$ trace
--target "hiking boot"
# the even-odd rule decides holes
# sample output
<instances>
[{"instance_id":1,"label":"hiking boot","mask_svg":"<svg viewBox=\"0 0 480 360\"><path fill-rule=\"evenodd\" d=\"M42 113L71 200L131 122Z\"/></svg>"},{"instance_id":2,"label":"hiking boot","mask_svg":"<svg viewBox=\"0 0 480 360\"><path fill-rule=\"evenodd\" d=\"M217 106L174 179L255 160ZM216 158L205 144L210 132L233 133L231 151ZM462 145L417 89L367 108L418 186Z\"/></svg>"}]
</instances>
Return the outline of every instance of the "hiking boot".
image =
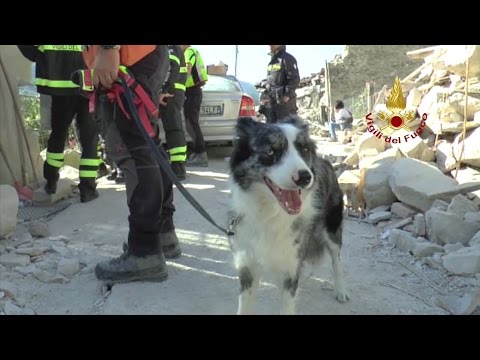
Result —
<instances>
[{"instance_id":1,"label":"hiking boot","mask_svg":"<svg viewBox=\"0 0 480 360\"><path fill-rule=\"evenodd\" d=\"M97 190L92 191L90 190L88 191L81 191L80 194L80 199L82 203L86 203L91 201L99 197L99 194Z\"/></svg>"},{"instance_id":2,"label":"hiking boot","mask_svg":"<svg viewBox=\"0 0 480 360\"><path fill-rule=\"evenodd\" d=\"M57 189L57 182L50 182L48 180L44 188L44 189L47 194L55 194Z\"/></svg>"},{"instance_id":3,"label":"hiking boot","mask_svg":"<svg viewBox=\"0 0 480 360\"><path fill-rule=\"evenodd\" d=\"M61 176L57 173L56 172L55 179L55 180L52 179L48 180L44 188L45 192L48 194L55 194L57 189L57 183L60 177ZM51 177L53 176L48 176Z\"/></svg>"},{"instance_id":4,"label":"hiking boot","mask_svg":"<svg viewBox=\"0 0 480 360\"><path fill-rule=\"evenodd\" d=\"M113 181L116 179L116 178L118 174L118 173L115 169L111 174L106 177L108 179L106 180Z\"/></svg>"},{"instance_id":5,"label":"hiking boot","mask_svg":"<svg viewBox=\"0 0 480 360\"><path fill-rule=\"evenodd\" d=\"M180 257L182 253L178 238L174 229L172 231L164 233L159 233L159 238L165 258L170 259L174 259Z\"/></svg>"},{"instance_id":6,"label":"hiking boot","mask_svg":"<svg viewBox=\"0 0 480 360\"><path fill-rule=\"evenodd\" d=\"M186 165L186 166L197 167L208 167L208 159L206 151L201 153L195 153L187 160Z\"/></svg>"},{"instance_id":7,"label":"hiking boot","mask_svg":"<svg viewBox=\"0 0 480 360\"><path fill-rule=\"evenodd\" d=\"M186 173L185 164L182 162L172 162L171 165L172 170L175 174L180 181L181 179L181 181L186 179Z\"/></svg>"},{"instance_id":8,"label":"hiking boot","mask_svg":"<svg viewBox=\"0 0 480 360\"><path fill-rule=\"evenodd\" d=\"M98 280L106 281L115 283L146 280L162 282L168 278L168 271L165 259L162 253L158 254L150 255L143 257L136 256L128 252L128 246L127 250L119 257L97 264L95 268L95 274Z\"/></svg>"},{"instance_id":9,"label":"hiking boot","mask_svg":"<svg viewBox=\"0 0 480 360\"><path fill-rule=\"evenodd\" d=\"M172 231L165 233L159 235L159 241L161 242L162 250L166 259L174 259L180 257L182 253L178 238L174 229ZM123 251L128 253L128 245L125 241L123 244Z\"/></svg>"}]
</instances>

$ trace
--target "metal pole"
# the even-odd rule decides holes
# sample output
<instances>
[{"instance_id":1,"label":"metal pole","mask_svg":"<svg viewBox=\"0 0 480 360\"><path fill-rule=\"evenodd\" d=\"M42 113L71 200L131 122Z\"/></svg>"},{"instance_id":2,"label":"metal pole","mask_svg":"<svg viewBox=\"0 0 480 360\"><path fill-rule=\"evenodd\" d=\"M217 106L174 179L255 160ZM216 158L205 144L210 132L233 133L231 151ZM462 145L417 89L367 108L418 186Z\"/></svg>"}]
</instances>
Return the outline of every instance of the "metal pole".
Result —
<instances>
[{"instance_id":1,"label":"metal pole","mask_svg":"<svg viewBox=\"0 0 480 360\"><path fill-rule=\"evenodd\" d=\"M237 77L237 68L238 56L239 48L238 50L238 45L235 45L235 77Z\"/></svg>"},{"instance_id":2,"label":"metal pole","mask_svg":"<svg viewBox=\"0 0 480 360\"><path fill-rule=\"evenodd\" d=\"M332 103L331 88L330 73L328 63L329 62L325 61L326 66L325 67L325 88L327 95L327 100L328 112L327 110L328 116L328 121L330 122L332 118Z\"/></svg>"}]
</instances>

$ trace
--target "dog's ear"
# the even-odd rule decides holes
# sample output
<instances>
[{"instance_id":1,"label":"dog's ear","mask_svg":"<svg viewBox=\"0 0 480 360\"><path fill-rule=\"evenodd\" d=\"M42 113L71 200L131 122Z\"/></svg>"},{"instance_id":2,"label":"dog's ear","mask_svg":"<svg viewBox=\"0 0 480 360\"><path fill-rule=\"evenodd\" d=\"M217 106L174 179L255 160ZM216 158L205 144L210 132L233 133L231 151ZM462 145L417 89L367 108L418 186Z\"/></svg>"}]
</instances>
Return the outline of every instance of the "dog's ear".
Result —
<instances>
[{"instance_id":1,"label":"dog's ear","mask_svg":"<svg viewBox=\"0 0 480 360\"><path fill-rule=\"evenodd\" d=\"M255 127L258 126L259 122L255 121L253 118L249 117L241 117L238 119L237 126L237 134L239 138L249 137Z\"/></svg>"}]
</instances>

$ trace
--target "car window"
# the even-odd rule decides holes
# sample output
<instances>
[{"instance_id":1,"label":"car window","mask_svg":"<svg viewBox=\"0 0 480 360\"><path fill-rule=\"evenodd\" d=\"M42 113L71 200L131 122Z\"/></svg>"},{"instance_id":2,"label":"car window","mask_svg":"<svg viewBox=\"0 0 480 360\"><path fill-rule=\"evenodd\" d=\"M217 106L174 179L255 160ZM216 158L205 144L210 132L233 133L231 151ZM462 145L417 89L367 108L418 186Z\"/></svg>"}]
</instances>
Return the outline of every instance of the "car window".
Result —
<instances>
[{"instance_id":1,"label":"car window","mask_svg":"<svg viewBox=\"0 0 480 360\"><path fill-rule=\"evenodd\" d=\"M208 91L229 92L240 92L242 91L239 85L236 81L223 77L209 75L208 81L204 87L204 91Z\"/></svg>"}]
</instances>

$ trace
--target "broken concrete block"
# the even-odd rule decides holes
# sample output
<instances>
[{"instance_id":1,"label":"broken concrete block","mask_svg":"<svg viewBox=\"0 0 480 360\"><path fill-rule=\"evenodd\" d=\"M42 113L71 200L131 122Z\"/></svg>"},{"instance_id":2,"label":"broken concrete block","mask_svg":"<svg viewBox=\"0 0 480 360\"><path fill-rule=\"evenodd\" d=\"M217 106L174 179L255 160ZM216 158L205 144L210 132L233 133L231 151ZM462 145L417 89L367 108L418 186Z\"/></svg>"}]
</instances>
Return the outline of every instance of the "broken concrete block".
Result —
<instances>
[{"instance_id":1,"label":"broken concrete block","mask_svg":"<svg viewBox=\"0 0 480 360\"><path fill-rule=\"evenodd\" d=\"M399 249L403 251L413 251L417 243L417 241L415 237L411 236L409 232L402 230L396 229L390 230L389 241L393 244Z\"/></svg>"},{"instance_id":2,"label":"broken concrete block","mask_svg":"<svg viewBox=\"0 0 480 360\"><path fill-rule=\"evenodd\" d=\"M52 274L46 271L38 269L34 271L33 276L38 280L44 283L57 283L64 284L68 282L69 280L65 277L59 274Z\"/></svg>"},{"instance_id":3,"label":"broken concrete block","mask_svg":"<svg viewBox=\"0 0 480 360\"><path fill-rule=\"evenodd\" d=\"M426 241L426 239L419 237L418 239L417 237L417 242L413 250L412 251L414 256L418 258L421 258L431 256L435 253L440 252L444 252L444 250L442 246L433 243L428 241Z\"/></svg>"},{"instance_id":4,"label":"broken concrete block","mask_svg":"<svg viewBox=\"0 0 480 360\"><path fill-rule=\"evenodd\" d=\"M423 258L422 259L423 263L427 264L430 267L437 270L442 269L443 265L442 261L436 258L432 257L425 257Z\"/></svg>"},{"instance_id":5,"label":"broken concrete block","mask_svg":"<svg viewBox=\"0 0 480 360\"><path fill-rule=\"evenodd\" d=\"M79 170L71 166L67 165L65 167L64 165L60 171L60 178L65 178L69 179L73 182L78 183L79 181Z\"/></svg>"},{"instance_id":6,"label":"broken concrete block","mask_svg":"<svg viewBox=\"0 0 480 360\"><path fill-rule=\"evenodd\" d=\"M460 297L453 295L439 296L436 300L436 305L446 310L450 313L454 315L469 315L473 313L480 304L480 289L477 290L463 296L464 297Z\"/></svg>"},{"instance_id":7,"label":"broken concrete block","mask_svg":"<svg viewBox=\"0 0 480 360\"><path fill-rule=\"evenodd\" d=\"M457 135L453 143L453 152L456 160L458 161L460 157L462 142L466 143L464 144L464 150L462 158L462 163L468 164L476 167L480 167L480 128L478 128L468 133L465 141L462 141L462 134Z\"/></svg>"},{"instance_id":8,"label":"broken concrete block","mask_svg":"<svg viewBox=\"0 0 480 360\"><path fill-rule=\"evenodd\" d=\"M427 236L430 240L441 245L448 244L448 243L453 244L460 241L463 245L467 245L476 232L480 230L480 223L464 221L463 218L458 215L449 213L434 209L425 212Z\"/></svg>"},{"instance_id":9,"label":"broken concrete block","mask_svg":"<svg viewBox=\"0 0 480 360\"><path fill-rule=\"evenodd\" d=\"M0 280L0 291L5 293L8 297L14 300L17 296L18 291L16 285L8 281L4 280Z\"/></svg>"},{"instance_id":10,"label":"broken concrete block","mask_svg":"<svg viewBox=\"0 0 480 360\"><path fill-rule=\"evenodd\" d=\"M47 194L45 191L43 186L37 189L33 193L33 203L36 205L43 206L52 204L57 202L63 199L69 198L72 193L72 188L73 182L69 179L60 179L57 184L57 190L55 194Z\"/></svg>"},{"instance_id":11,"label":"broken concrete block","mask_svg":"<svg viewBox=\"0 0 480 360\"><path fill-rule=\"evenodd\" d=\"M467 212L476 212L477 210L475 205L463 195L458 194L453 197L447 209L448 214L449 213L456 214L463 218Z\"/></svg>"},{"instance_id":12,"label":"broken concrete block","mask_svg":"<svg viewBox=\"0 0 480 360\"><path fill-rule=\"evenodd\" d=\"M381 211L387 211L391 208L390 207L389 205L381 205L379 206L374 208L369 211L369 213L373 213Z\"/></svg>"},{"instance_id":13,"label":"broken concrete block","mask_svg":"<svg viewBox=\"0 0 480 360\"><path fill-rule=\"evenodd\" d=\"M464 246L459 242L452 244L446 244L444 247L444 249L446 253L455 252L463 248Z\"/></svg>"},{"instance_id":14,"label":"broken concrete block","mask_svg":"<svg viewBox=\"0 0 480 360\"><path fill-rule=\"evenodd\" d=\"M30 233L33 237L44 238L49 236L50 235L48 225L45 221L37 220L29 223L28 228L28 229Z\"/></svg>"},{"instance_id":15,"label":"broken concrete block","mask_svg":"<svg viewBox=\"0 0 480 360\"><path fill-rule=\"evenodd\" d=\"M453 154L453 145L442 139L437 145L436 154L436 162L439 168L443 173L447 173L455 169L457 162Z\"/></svg>"},{"instance_id":16,"label":"broken concrete block","mask_svg":"<svg viewBox=\"0 0 480 360\"><path fill-rule=\"evenodd\" d=\"M448 45L445 49L447 50L443 58L443 62L446 70L462 77L465 77L466 73L466 63L467 57L469 60L469 77L476 77L480 75L480 50L479 46L475 45Z\"/></svg>"},{"instance_id":17,"label":"broken concrete block","mask_svg":"<svg viewBox=\"0 0 480 360\"><path fill-rule=\"evenodd\" d=\"M464 220L469 221L475 221L480 222L480 212L478 211L476 212L467 212L464 217Z\"/></svg>"},{"instance_id":18,"label":"broken concrete block","mask_svg":"<svg viewBox=\"0 0 480 360\"><path fill-rule=\"evenodd\" d=\"M387 211L379 211L374 213L373 213L368 216L368 221L373 224L376 224L381 221L388 220L391 218L391 213Z\"/></svg>"},{"instance_id":19,"label":"broken concrete block","mask_svg":"<svg viewBox=\"0 0 480 360\"><path fill-rule=\"evenodd\" d=\"M6 254L0 255L0 264L10 267L21 266L26 266L30 264L30 256L26 255L20 255L12 253L10 253Z\"/></svg>"},{"instance_id":20,"label":"broken concrete block","mask_svg":"<svg viewBox=\"0 0 480 360\"><path fill-rule=\"evenodd\" d=\"M446 254L443 258L443 266L451 273L458 275L471 275L480 272L480 248L472 247L467 247L451 253Z\"/></svg>"},{"instance_id":21,"label":"broken concrete block","mask_svg":"<svg viewBox=\"0 0 480 360\"><path fill-rule=\"evenodd\" d=\"M396 202L392 204L391 209L392 214L397 216L398 217L403 219L404 218L410 217L414 215L418 212L417 210L407 205L400 202Z\"/></svg>"},{"instance_id":22,"label":"broken concrete block","mask_svg":"<svg viewBox=\"0 0 480 360\"><path fill-rule=\"evenodd\" d=\"M61 275L62 275L68 278L73 276L79 272L80 270L80 265L78 260L74 259L62 259L58 264L57 268L57 272Z\"/></svg>"},{"instance_id":23,"label":"broken concrete block","mask_svg":"<svg viewBox=\"0 0 480 360\"><path fill-rule=\"evenodd\" d=\"M382 205L391 205L396 199L396 198L390 187L389 178L392 167L398 157L398 152L394 149L389 149L383 153L371 158L370 164L366 167L365 180L365 184L363 194L366 203L369 208L373 208Z\"/></svg>"},{"instance_id":24,"label":"broken concrete block","mask_svg":"<svg viewBox=\"0 0 480 360\"><path fill-rule=\"evenodd\" d=\"M429 197L431 193L449 191L457 188L455 180L446 176L437 168L415 159L398 159L392 167L389 178L389 183L393 193L400 201L423 211L427 211L432 205L434 200Z\"/></svg>"},{"instance_id":25,"label":"broken concrete block","mask_svg":"<svg viewBox=\"0 0 480 360\"><path fill-rule=\"evenodd\" d=\"M476 246L480 245L480 231L478 231L472 238L469 242L469 245L472 246Z\"/></svg>"},{"instance_id":26,"label":"broken concrete block","mask_svg":"<svg viewBox=\"0 0 480 360\"><path fill-rule=\"evenodd\" d=\"M406 100L407 104L407 108L410 108L417 107L420 105L422 98L422 93L417 88L413 88L409 93Z\"/></svg>"},{"instance_id":27,"label":"broken concrete block","mask_svg":"<svg viewBox=\"0 0 480 360\"><path fill-rule=\"evenodd\" d=\"M356 145L356 151L359 156L360 161L364 156L368 156L376 153L379 154L385 150L385 141L380 140L367 131L357 140ZM371 150L375 150L372 154Z\"/></svg>"},{"instance_id":28,"label":"broken concrete block","mask_svg":"<svg viewBox=\"0 0 480 360\"><path fill-rule=\"evenodd\" d=\"M397 144L392 144L393 149L399 149L403 155L407 157L407 158L416 159L427 162L435 160L435 152L429 149L425 142L424 142L420 136L417 136L413 139L409 138L408 141L403 141Z\"/></svg>"},{"instance_id":29,"label":"broken concrete block","mask_svg":"<svg viewBox=\"0 0 480 360\"><path fill-rule=\"evenodd\" d=\"M8 235L15 230L17 222L17 218L19 202L18 196L17 192L15 188L9 185L0 185L0 239Z\"/></svg>"},{"instance_id":30,"label":"broken concrete block","mask_svg":"<svg viewBox=\"0 0 480 360\"><path fill-rule=\"evenodd\" d=\"M46 247L28 247L26 248L19 248L14 251L18 254L22 254L30 256L38 256L48 251L49 251L50 248Z\"/></svg>"},{"instance_id":31,"label":"broken concrete block","mask_svg":"<svg viewBox=\"0 0 480 360\"><path fill-rule=\"evenodd\" d=\"M423 97L421 103L418 108L418 114L428 114L428 118L426 122L427 126L433 133L438 134L442 133L442 129L441 112L446 105L439 101L439 98L445 96L446 91L443 87L439 86L433 86Z\"/></svg>"},{"instance_id":32,"label":"broken concrete block","mask_svg":"<svg viewBox=\"0 0 480 360\"><path fill-rule=\"evenodd\" d=\"M25 275L29 275L34 273L36 269L36 266L33 264L31 264L25 267L18 267L17 266L16 271L25 276Z\"/></svg>"},{"instance_id":33,"label":"broken concrete block","mask_svg":"<svg viewBox=\"0 0 480 360\"><path fill-rule=\"evenodd\" d=\"M437 199L435 200L434 200L432 204L431 209L435 209L443 211L447 211L447 209L449 205L449 203L443 200Z\"/></svg>"},{"instance_id":34,"label":"broken concrete block","mask_svg":"<svg viewBox=\"0 0 480 360\"><path fill-rule=\"evenodd\" d=\"M359 158L358 153L354 152L352 152L347 156L343 162L345 164L348 166L353 166L358 165L359 161Z\"/></svg>"},{"instance_id":35,"label":"broken concrete block","mask_svg":"<svg viewBox=\"0 0 480 360\"><path fill-rule=\"evenodd\" d=\"M402 229L405 231L407 231L411 233L415 236L415 234L413 234L413 224L409 224L405 226Z\"/></svg>"},{"instance_id":36,"label":"broken concrete block","mask_svg":"<svg viewBox=\"0 0 480 360\"><path fill-rule=\"evenodd\" d=\"M389 205L394 202L396 198L389 185L389 173L392 165L384 165L377 168L368 169L365 175L365 185L363 191L363 195L366 203L368 207L376 207L382 205Z\"/></svg>"},{"instance_id":37,"label":"broken concrete block","mask_svg":"<svg viewBox=\"0 0 480 360\"><path fill-rule=\"evenodd\" d=\"M406 226L412 223L413 219L412 218L408 218L395 222L390 222L386 227L387 230L398 229Z\"/></svg>"},{"instance_id":38,"label":"broken concrete block","mask_svg":"<svg viewBox=\"0 0 480 360\"><path fill-rule=\"evenodd\" d=\"M412 231L414 236L425 236L426 234L426 225L425 216L422 214L417 214L414 216L413 223L413 231Z\"/></svg>"}]
</instances>

